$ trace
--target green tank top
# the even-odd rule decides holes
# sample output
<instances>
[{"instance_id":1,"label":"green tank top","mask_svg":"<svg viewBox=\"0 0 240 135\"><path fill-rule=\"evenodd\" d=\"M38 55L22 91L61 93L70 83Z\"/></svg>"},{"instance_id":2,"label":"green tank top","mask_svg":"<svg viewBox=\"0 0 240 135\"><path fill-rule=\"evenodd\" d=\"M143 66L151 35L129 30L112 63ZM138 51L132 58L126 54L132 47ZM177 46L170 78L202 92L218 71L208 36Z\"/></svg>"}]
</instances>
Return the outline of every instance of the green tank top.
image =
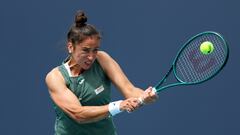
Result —
<instances>
[{"instance_id":1,"label":"green tank top","mask_svg":"<svg viewBox=\"0 0 240 135\"><path fill-rule=\"evenodd\" d=\"M91 67L91 68L87 70L80 75L76 77L70 77L69 74L68 70L63 63L60 67L58 67L64 78L66 83L66 86L77 96L82 106L99 106L108 104L111 100L110 95L111 95L110 86L111 88L111 83L109 79L104 72L97 60L95 60L95 61ZM113 125L112 117L108 117L104 119L97 122L85 124L80 124L76 122L72 119L66 114L55 104L54 103L54 108L56 113L55 130L55 135L117 135L114 124Z\"/></svg>"}]
</instances>

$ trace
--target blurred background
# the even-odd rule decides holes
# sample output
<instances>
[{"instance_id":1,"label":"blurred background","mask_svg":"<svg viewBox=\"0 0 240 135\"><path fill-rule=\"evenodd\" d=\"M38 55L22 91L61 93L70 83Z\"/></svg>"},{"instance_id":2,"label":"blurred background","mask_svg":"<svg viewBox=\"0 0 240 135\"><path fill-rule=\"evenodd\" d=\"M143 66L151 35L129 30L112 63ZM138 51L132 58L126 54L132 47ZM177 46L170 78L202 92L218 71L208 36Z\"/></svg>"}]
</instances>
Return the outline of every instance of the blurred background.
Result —
<instances>
[{"instance_id":1,"label":"blurred background","mask_svg":"<svg viewBox=\"0 0 240 135\"><path fill-rule=\"evenodd\" d=\"M177 135L239 135L240 117L240 104L239 79L239 72L240 66L238 54L240 50L239 41L240 30L239 1L233 0L160 0L141 0L135 1L123 0L119 1L113 0L98 1L88 0L53 0L49 1L45 0L0 0L0 38L1 46L0 53L1 63L0 72L1 76L0 113L1 118L0 129L2 135L14 135L18 134L27 135L54 135L54 127L55 113L44 80L46 74L53 68L59 65L67 55L65 50L66 34L73 22L75 12L80 9L84 10L89 18L88 23L95 25L103 35L103 39L101 43L101 49L107 52L119 63L131 82L143 89L156 84L167 72L179 49L190 37L201 32L210 30L221 33L227 41L230 47L230 57L228 63L222 72L210 81L196 86L184 86L171 88L161 93L159 100L155 103L144 107L131 114L124 113L113 118L119 135L144 135L148 134ZM113 85L113 101L123 98Z\"/></svg>"}]
</instances>

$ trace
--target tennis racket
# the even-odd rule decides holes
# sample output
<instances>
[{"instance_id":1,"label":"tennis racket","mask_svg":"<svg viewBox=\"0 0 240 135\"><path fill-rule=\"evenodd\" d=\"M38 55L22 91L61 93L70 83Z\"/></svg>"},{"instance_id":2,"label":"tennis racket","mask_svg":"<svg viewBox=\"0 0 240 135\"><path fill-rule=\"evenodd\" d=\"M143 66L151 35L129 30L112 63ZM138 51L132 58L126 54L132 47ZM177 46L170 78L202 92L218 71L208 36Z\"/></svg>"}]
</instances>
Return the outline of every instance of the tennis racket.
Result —
<instances>
[{"instance_id":1,"label":"tennis racket","mask_svg":"<svg viewBox=\"0 0 240 135\"><path fill-rule=\"evenodd\" d=\"M227 44L223 37L218 33L211 31L207 31L198 34L189 39L183 46L178 53L170 69L160 82L155 86L154 85L153 90L156 94L157 93L166 89L174 86L185 85L192 85L199 84L211 79L212 78L218 74L223 68L226 64L228 59L229 53L229 49ZM211 53L207 54L205 54L201 51L200 50L200 46L205 42L210 42L213 46L214 48ZM176 81L174 83L166 84L168 78L172 73Z\"/></svg>"}]
</instances>

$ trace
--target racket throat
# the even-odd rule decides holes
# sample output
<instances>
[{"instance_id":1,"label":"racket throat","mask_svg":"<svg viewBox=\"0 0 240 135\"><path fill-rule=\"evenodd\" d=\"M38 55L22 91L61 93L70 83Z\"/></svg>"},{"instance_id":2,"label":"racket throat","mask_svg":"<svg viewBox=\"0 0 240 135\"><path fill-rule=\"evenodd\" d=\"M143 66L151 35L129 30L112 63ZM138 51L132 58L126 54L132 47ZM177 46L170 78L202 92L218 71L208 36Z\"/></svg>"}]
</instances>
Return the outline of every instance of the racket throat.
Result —
<instances>
[{"instance_id":1,"label":"racket throat","mask_svg":"<svg viewBox=\"0 0 240 135\"><path fill-rule=\"evenodd\" d=\"M158 92L162 91L167 88L173 87L178 85L182 85L186 84L184 82L180 82L176 77L174 74L173 69L174 66L173 65L170 69L160 82L154 87L154 91L157 93L160 93Z\"/></svg>"}]
</instances>

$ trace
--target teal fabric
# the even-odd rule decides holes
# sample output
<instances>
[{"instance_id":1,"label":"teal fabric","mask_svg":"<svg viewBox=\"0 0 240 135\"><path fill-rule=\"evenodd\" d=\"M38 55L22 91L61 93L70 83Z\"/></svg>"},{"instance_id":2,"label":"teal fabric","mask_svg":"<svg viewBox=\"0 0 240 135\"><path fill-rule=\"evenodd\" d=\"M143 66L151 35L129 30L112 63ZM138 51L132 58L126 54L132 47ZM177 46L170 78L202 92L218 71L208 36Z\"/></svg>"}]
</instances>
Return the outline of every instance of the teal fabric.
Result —
<instances>
[{"instance_id":1,"label":"teal fabric","mask_svg":"<svg viewBox=\"0 0 240 135\"><path fill-rule=\"evenodd\" d=\"M63 64L62 65L58 67L64 78L66 83L66 86L77 96L82 106L99 106L108 104L111 100L111 96L110 98L111 93L110 89L111 87L111 83L109 79L105 74L103 70L97 60L95 60L95 61L91 67L91 68L87 70L80 75L76 77L69 77L67 70ZM112 117L108 117L104 119L97 122L85 124L80 124L76 122L72 119L66 114L56 105L54 103L54 106L56 113L55 131L55 135L116 135L116 132L115 127L112 120Z\"/></svg>"}]
</instances>

